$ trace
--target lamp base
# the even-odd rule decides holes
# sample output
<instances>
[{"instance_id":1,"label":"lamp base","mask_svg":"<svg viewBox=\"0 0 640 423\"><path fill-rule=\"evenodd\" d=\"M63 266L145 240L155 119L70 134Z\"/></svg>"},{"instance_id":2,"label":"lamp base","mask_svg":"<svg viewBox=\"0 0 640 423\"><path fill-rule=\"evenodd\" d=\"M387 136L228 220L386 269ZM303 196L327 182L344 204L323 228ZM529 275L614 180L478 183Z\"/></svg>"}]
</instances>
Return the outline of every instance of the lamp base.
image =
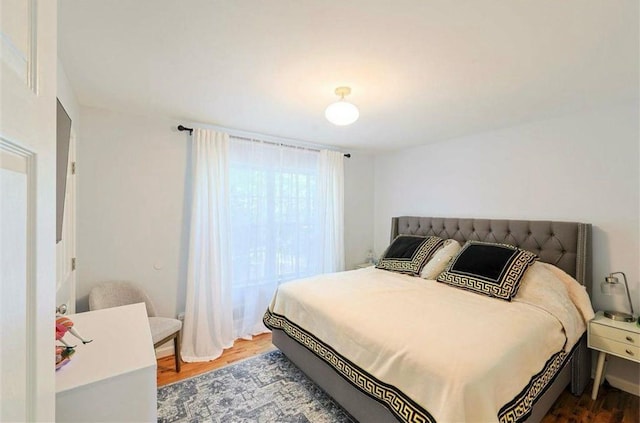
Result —
<instances>
[{"instance_id":1,"label":"lamp base","mask_svg":"<svg viewBox=\"0 0 640 423\"><path fill-rule=\"evenodd\" d=\"M632 315L631 315L627 313L615 311L604 311L604 316L610 319L618 321L628 322L632 322L635 320Z\"/></svg>"}]
</instances>

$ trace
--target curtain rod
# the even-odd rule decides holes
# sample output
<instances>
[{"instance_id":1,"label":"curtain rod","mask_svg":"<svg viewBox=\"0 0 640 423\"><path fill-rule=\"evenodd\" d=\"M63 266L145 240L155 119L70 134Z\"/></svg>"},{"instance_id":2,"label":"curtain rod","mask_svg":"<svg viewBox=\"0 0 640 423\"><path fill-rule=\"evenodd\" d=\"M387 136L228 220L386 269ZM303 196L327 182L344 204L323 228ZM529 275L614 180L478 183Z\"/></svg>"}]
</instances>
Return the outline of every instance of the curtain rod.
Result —
<instances>
[{"instance_id":1,"label":"curtain rod","mask_svg":"<svg viewBox=\"0 0 640 423\"><path fill-rule=\"evenodd\" d=\"M299 146L291 145L284 143L279 143L279 145L304 149L306 150L319 152L320 150L312 148ZM230 137L243 140L258 142L256 141L264 142L264 141L252 138L245 137L233 135L230 135ZM185 131L189 132L189 136L193 134L193 128L186 127L182 125L177 126L178 131ZM351 153L345 153L343 157L349 158L351 157Z\"/></svg>"}]
</instances>

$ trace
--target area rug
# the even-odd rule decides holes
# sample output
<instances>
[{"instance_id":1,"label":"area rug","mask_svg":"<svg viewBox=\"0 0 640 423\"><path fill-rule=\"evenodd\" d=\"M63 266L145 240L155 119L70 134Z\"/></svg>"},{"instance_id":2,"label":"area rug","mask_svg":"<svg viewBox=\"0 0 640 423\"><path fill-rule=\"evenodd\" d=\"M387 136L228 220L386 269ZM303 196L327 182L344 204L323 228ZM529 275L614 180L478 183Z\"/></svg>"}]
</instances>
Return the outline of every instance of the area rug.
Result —
<instances>
[{"instance_id":1,"label":"area rug","mask_svg":"<svg viewBox=\"0 0 640 423\"><path fill-rule=\"evenodd\" d=\"M158 388L158 422L167 422L276 423L351 423L356 422L348 414L279 351L274 351L185 380Z\"/></svg>"}]
</instances>

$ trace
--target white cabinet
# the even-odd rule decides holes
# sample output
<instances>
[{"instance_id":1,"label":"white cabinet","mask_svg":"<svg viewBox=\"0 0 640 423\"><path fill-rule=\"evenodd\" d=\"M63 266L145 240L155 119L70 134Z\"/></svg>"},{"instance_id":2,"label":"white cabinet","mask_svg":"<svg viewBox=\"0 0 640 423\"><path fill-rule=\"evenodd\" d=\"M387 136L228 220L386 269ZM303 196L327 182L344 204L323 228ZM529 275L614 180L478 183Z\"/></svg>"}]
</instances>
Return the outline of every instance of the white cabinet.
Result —
<instances>
[{"instance_id":1,"label":"white cabinet","mask_svg":"<svg viewBox=\"0 0 640 423\"><path fill-rule=\"evenodd\" d=\"M71 345L77 344L76 351L69 363L56 372L56 422L144 422L157 421L157 405L156 360L145 307L143 303L69 315L79 333L86 338L94 340L85 346L68 332L64 339Z\"/></svg>"}]
</instances>

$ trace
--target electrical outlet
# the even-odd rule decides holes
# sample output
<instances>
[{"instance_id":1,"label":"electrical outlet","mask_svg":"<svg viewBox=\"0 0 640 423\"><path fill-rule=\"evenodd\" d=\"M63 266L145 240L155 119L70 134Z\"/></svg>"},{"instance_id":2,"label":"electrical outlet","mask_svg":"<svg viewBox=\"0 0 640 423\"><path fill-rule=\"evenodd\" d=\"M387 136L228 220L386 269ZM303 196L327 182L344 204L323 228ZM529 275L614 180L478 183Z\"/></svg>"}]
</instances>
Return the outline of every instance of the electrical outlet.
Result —
<instances>
[{"instance_id":1,"label":"electrical outlet","mask_svg":"<svg viewBox=\"0 0 640 423\"><path fill-rule=\"evenodd\" d=\"M185 312L184 314L184 312L180 312L177 317L179 321L184 321Z\"/></svg>"}]
</instances>

